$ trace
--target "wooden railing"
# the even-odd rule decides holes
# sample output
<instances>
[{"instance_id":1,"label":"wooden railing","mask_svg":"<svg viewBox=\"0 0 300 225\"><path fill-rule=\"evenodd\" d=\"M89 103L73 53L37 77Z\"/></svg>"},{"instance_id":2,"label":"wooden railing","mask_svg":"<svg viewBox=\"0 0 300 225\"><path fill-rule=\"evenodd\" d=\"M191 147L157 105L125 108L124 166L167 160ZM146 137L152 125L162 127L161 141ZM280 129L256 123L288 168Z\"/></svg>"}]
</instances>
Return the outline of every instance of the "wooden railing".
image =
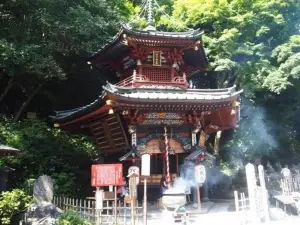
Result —
<instances>
[{"instance_id":1,"label":"wooden railing","mask_svg":"<svg viewBox=\"0 0 300 225\"><path fill-rule=\"evenodd\" d=\"M128 86L132 85L137 82L149 82L149 78L148 80L144 75L135 75L135 74L131 76L123 80L122 80L115 85L120 86Z\"/></svg>"},{"instance_id":2,"label":"wooden railing","mask_svg":"<svg viewBox=\"0 0 300 225\"><path fill-rule=\"evenodd\" d=\"M294 192L299 192L300 194L300 181L297 179L293 177L289 178L291 179L281 179L280 182L280 186L282 191L282 195L286 196L290 196L293 195Z\"/></svg>"},{"instance_id":3,"label":"wooden railing","mask_svg":"<svg viewBox=\"0 0 300 225\"><path fill-rule=\"evenodd\" d=\"M187 79L185 74L183 74L182 78L181 76L177 76L172 79L173 80L167 81L152 81L148 79L145 75L139 75L134 72L135 73L131 76L127 78L122 80L115 85L118 86L131 86L138 87L142 85L169 85L183 87L188 87Z\"/></svg>"}]
</instances>

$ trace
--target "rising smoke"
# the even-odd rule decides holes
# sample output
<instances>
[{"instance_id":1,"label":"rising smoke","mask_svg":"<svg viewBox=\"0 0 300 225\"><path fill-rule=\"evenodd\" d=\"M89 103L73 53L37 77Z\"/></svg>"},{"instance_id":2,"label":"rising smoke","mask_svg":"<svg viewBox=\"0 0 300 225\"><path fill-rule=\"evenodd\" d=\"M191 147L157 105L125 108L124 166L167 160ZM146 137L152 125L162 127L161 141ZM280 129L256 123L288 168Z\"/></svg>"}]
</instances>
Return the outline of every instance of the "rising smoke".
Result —
<instances>
[{"instance_id":1,"label":"rising smoke","mask_svg":"<svg viewBox=\"0 0 300 225\"><path fill-rule=\"evenodd\" d=\"M195 180L194 172L195 164L195 163L189 161L187 162L186 162L180 166L180 177L175 179L175 180L172 186L168 188L168 189L166 192L167 194L184 193L188 192L191 187L197 187L198 185Z\"/></svg>"},{"instance_id":2,"label":"rising smoke","mask_svg":"<svg viewBox=\"0 0 300 225\"><path fill-rule=\"evenodd\" d=\"M243 103L242 116L240 123L240 127L238 128L227 146L229 153L226 160L237 170L244 167L245 164L250 160L261 157L265 155L269 155L274 149L278 148L278 143L273 136L272 133L277 127L273 122L267 119L266 112L262 107L254 106L251 102ZM189 161L181 165L180 172L181 176L175 180L172 186L165 192L170 194L175 193L184 193L191 188L199 187L195 180L194 171L195 163ZM232 182L230 178L216 168L209 168L206 173L209 177L209 186L213 186L221 182L228 187Z\"/></svg>"},{"instance_id":3,"label":"rising smoke","mask_svg":"<svg viewBox=\"0 0 300 225\"><path fill-rule=\"evenodd\" d=\"M277 130L277 126L274 122L267 118L267 114L265 109L259 106L255 106L249 101L245 101L247 102L243 102L241 113L241 120L239 123L239 128L237 128L233 136L225 146L224 151L227 151L225 160L233 167L237 170L241 168L251 160L253 160L267 156L272 156L272 152L278 149L278 143L272 134Z\"/></svg>"},{"instance_id":4,"label":"rising smoke","mask_svg":"<svg viewBox=\"0 0 300 225\"><path fill-rule=\"evenodd\" d=\"M246 127L242 125L241 129L251 129L254 143L260 146L263 144L263 145L267 145L271 148L273 148L273 149L278 147L278 143L272 135L272 131L275 127L275 125L272 121L268 121L266 117L266 112L263 108L258 106L254 107L252 104L248 103L243 106L243 114L245 115L246 123Z\"/></svg>"}]
</instances>

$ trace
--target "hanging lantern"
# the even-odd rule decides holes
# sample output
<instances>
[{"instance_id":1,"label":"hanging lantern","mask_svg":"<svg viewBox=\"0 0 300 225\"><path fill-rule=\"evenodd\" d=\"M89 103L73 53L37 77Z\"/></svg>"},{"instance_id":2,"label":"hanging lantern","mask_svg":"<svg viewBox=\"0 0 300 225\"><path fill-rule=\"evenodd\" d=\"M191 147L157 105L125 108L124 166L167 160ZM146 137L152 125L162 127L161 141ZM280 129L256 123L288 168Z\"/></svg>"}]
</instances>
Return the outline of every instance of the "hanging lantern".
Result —
<instances>
[{"instance_id":1,"label":"hanging lantern","mask_svg":"<svg viewBox=\"0 0 300 225\"><path fill-rule=\"evenodd\" d=\"M109 108L108 114L114 114L114 110L111 108L110 110Z\"/></svg>"}]
</instances>

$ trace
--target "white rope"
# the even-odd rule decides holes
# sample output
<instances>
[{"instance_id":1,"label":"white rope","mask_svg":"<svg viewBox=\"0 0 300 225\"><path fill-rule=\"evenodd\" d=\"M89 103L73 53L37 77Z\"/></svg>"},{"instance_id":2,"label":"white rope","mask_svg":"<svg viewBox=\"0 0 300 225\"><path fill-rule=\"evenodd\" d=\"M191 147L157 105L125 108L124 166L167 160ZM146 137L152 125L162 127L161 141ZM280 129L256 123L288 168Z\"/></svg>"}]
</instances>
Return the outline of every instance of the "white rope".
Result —
<instances>
[{"instance_id":1,"label":"white rope","mask_svg":"<svg viewBox=\"0 0 300 225\"><path fill-rule=\"evenodd\" d=\"M154 20L154 14L153 9L154 9L154 5L157 7L159 12L166 16L170 19L172 18L162 9L162 8L158 3L156 0L144 0L142 1L141 12L137 15L140 17L144 17L148 20L146 21ZM149 3L151 8L150 10L149 8ZM151 4L154 2L154 4L155 5Z\"/></svg>"},{"instance_id":2,"label":"white rope","mask_svg":"<svg viewBox=\"0 0 300 225\"><path fill-rule=\"evenodd\" d=\"M155 5L158 7L159 11L160 11L166 16L170 19L170 17L161 7L157 2L158 1L154 0Z\"/></svg>"},{"instance_id":3,"label":"white rope","mask_svg":"<svg viewBox=\"0 0 300 225\"><path fill-rule=\"evenodd\" d=\"M147 8L146 6L147 2L147 0L143 0L141 8L142 8L141 12L139 13L139 17L141 17Z\"/></svg>"}]
</instances>

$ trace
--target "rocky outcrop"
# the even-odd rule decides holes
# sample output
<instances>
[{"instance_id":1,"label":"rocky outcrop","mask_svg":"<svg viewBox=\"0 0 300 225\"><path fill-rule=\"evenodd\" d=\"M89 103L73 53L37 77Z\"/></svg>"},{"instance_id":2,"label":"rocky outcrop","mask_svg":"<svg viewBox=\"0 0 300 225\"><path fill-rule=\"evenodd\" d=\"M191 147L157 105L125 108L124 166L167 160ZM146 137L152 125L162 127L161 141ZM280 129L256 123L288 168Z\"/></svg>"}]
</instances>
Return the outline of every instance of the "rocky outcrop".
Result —
<instances>
[{"instance_id":1,"label":"rocky outcrop","mask_svg":"<svg viewBox=\"0 0 300 225\"><path fill-rule=\"evenodd\" d=\"M48 176L42 176L37 179L35 183L33 192L35 203L28 211L25 215L25 224L28 225L53 225L55 224L57 219L61 216L62 212L63 211L51 203L53 199L53 183L52 179Z\"/></svg>"}]
</instances>

